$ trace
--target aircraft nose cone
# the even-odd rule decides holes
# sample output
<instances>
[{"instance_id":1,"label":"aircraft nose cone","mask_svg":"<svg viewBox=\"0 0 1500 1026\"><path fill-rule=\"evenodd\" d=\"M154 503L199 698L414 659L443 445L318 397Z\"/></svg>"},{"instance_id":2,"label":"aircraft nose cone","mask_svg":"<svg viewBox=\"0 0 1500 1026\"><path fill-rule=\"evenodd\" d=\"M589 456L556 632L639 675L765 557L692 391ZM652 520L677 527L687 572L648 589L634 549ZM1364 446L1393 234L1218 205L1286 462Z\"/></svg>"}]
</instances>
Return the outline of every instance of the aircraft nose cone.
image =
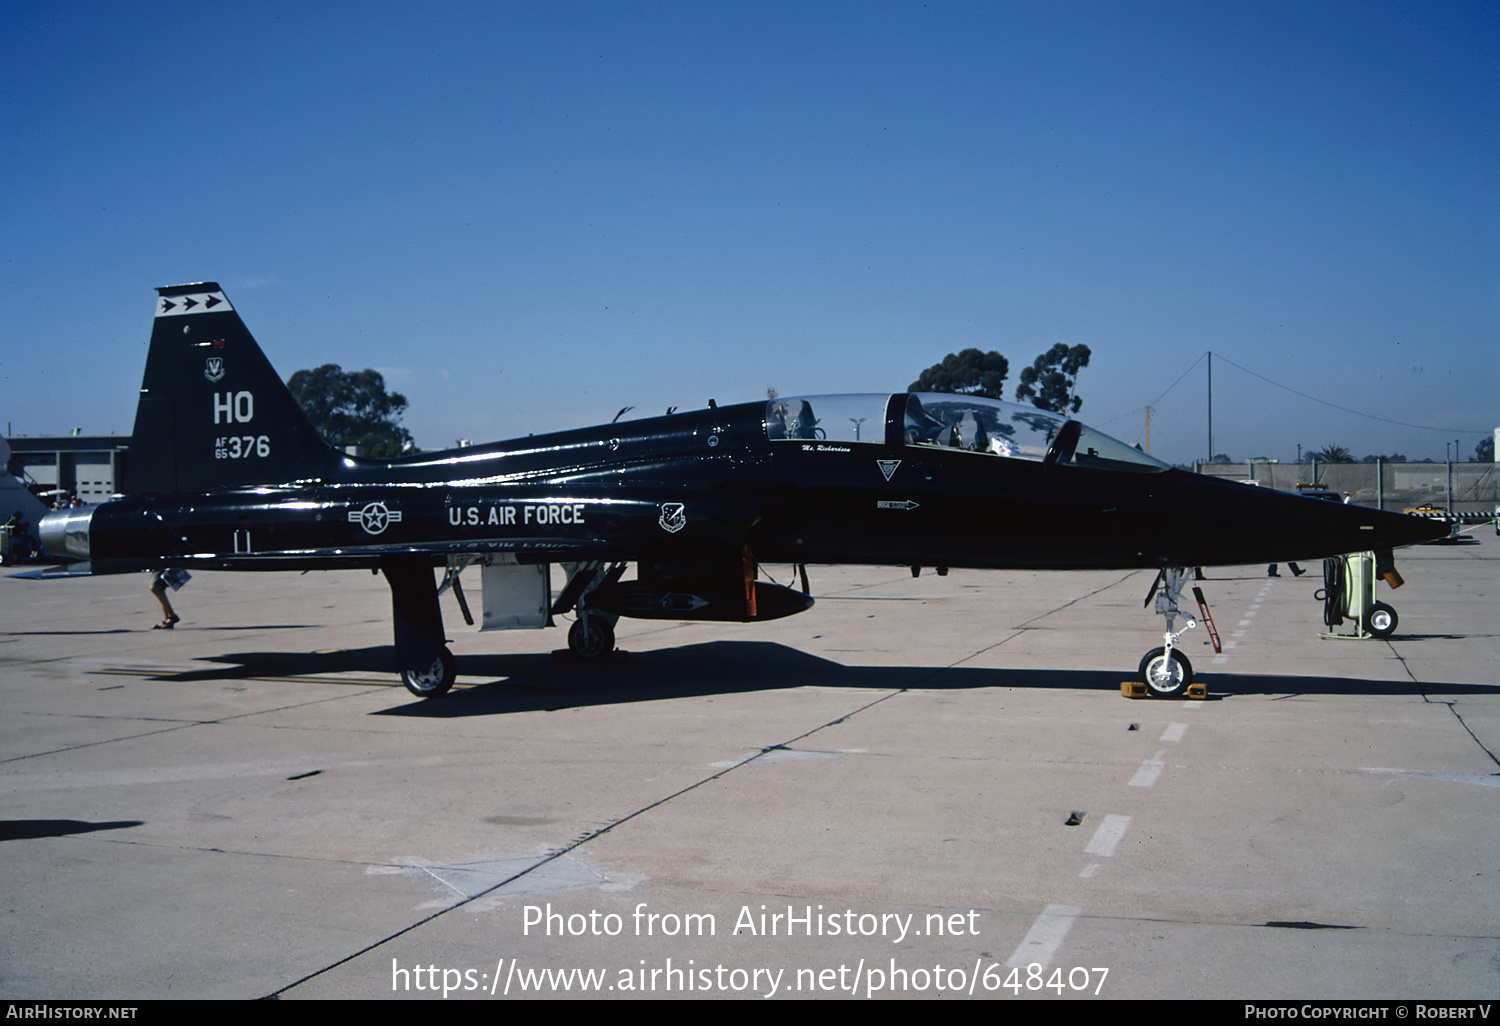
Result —
<instances>
[{"instance_id":1,"label":"aircraft nose cone","mask_svg":"<svg viewBox=\"0 0 1500 1026\"><path fill-rule=\"evenodd\" d=\"M1308 497L1271 493L1255 496L1261 505L1245 507L1258 511L1263 522L1276 525L1275 545L1266 547L1284 552L1282 559L1289 558L1291 552L1300 552L1309 559L1367 551L1385 551L1436 540L1446 536L1449 529L1446 523L1426 518Z\"/></svg>"},{"instance_id":2,"label":"aircraft nose cone","mask_svg":"<svg viewBox=\"0 0 1500 1026\"><path fill-rule=\"evenodd\" d=\"M1359 527L1359 550L1387 550L1434 541L1446 537L1450 531L1450 526L1447 522L1419 516L1368 509L1361 509L1356 507Z\"/></svg>"},{"instance_id":3,"label":"aircraft nose cone","mask_svg":"<svg viewBox=\"0 0 1500 1026\"><path fill-rule=\"evenodd\" d=\"M1402 539L1395 541L1393 547L1397 547L1434 541L1447 537L1451 532L1451 526L1445 521L1407 514L1394 514L1402 521L1393 526L1391 533Z\"/></svg>"}]
</instances>

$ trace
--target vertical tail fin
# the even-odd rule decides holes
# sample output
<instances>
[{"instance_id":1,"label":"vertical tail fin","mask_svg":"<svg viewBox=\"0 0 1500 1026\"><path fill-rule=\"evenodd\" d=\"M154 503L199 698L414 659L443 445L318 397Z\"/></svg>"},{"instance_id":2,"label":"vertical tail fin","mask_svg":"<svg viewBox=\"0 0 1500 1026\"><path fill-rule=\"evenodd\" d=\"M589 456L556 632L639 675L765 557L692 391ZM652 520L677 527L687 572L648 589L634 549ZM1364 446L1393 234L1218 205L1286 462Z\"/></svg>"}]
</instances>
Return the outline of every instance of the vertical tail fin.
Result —
<instances>
[{"instance_id":1,"label":"vertical tail fin","mask_svg":"<svg viewBox=\"0 0 1500 1026\"><path fill-rule=\"evenodd\" d=\"M201 283L160 288L130 450L120 490L130 495L192 493L262 484L280 484L322 476L331 464L332 450L318 435L217 284Z\"/></svg>"}]
</instances>

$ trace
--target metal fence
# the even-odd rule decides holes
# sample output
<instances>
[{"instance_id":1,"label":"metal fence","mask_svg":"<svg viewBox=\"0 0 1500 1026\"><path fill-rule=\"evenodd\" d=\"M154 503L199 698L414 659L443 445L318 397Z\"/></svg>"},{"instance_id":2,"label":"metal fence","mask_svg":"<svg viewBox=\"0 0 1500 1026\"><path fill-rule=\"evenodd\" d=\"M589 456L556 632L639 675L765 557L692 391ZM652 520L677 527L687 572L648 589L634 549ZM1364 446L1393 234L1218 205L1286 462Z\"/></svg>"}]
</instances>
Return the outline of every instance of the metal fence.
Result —
<instances>
[{"instance_id":1,"label":"metal fence","mask_svg":"<svg viewBox=\"0 0 1500 1026\"><path fill-rule=\"evenodd\" d=\"M1350 497L1353 503L1397 512L1426 503L1445 510L1450 508L1456 514L1494 513L1500 505L1500 476L1494 463L1374 463L1336 464L1311 461L1300 464L1258 462L1197 465L1199 473L1249 482L1287 492L1297 492L1299 485L1321 484Z\"/></svg>"}]
</instances>

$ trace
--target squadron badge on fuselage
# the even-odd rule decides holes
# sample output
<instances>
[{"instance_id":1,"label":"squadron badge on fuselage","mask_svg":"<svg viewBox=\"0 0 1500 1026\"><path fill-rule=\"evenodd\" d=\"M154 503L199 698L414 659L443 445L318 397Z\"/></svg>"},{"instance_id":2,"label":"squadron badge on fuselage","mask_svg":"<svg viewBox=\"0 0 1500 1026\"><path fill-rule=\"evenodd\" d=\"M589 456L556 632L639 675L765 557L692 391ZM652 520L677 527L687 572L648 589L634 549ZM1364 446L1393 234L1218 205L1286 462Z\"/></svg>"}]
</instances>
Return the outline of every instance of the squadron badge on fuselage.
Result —
<instances>
[{"instance_id":1,"label":"squadron badge on fuselage","mask_svg":"<svg viewBox=\"0 0 1500 1026\"><path fill-rule=\"evenodd\" d=\"M662 503L658 522L660 527L669 533L676 533L686 526L687 521L685 513L685 506L681 503Z\"/></svg>"}]
</instances>

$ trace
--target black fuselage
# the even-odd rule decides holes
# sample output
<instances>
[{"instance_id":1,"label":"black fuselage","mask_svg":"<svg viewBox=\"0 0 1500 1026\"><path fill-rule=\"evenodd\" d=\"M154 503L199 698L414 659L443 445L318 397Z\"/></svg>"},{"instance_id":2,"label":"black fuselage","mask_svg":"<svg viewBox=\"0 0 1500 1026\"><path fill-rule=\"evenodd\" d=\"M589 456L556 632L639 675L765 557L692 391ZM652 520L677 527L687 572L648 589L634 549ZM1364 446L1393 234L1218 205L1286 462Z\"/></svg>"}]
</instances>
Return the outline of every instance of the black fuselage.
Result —
<instances>
[{"instance_id":1,"label":"black fuselage","mask_svg":"<svg viewBox=\"0 0 1500 1026\"><path fill-rule=\"evenodd\" d=\"M523 562L608 560L692 562L746 544L761 562L1055 569L1229 565L1319 558L1351 551L1387 549L1433 538L1436 527L1421 519L1280 493L1175 470L1135 472L1043 463L926 446L767 439L763 404L746 404L393 460L366 460L330 451L310 481L197 494L125 498L92 509L88 555L96 572L178 565L230 570L374 567L393 554L425 554L438 564L450 553L509 552Z\"/></svg>"}]
</instances>

